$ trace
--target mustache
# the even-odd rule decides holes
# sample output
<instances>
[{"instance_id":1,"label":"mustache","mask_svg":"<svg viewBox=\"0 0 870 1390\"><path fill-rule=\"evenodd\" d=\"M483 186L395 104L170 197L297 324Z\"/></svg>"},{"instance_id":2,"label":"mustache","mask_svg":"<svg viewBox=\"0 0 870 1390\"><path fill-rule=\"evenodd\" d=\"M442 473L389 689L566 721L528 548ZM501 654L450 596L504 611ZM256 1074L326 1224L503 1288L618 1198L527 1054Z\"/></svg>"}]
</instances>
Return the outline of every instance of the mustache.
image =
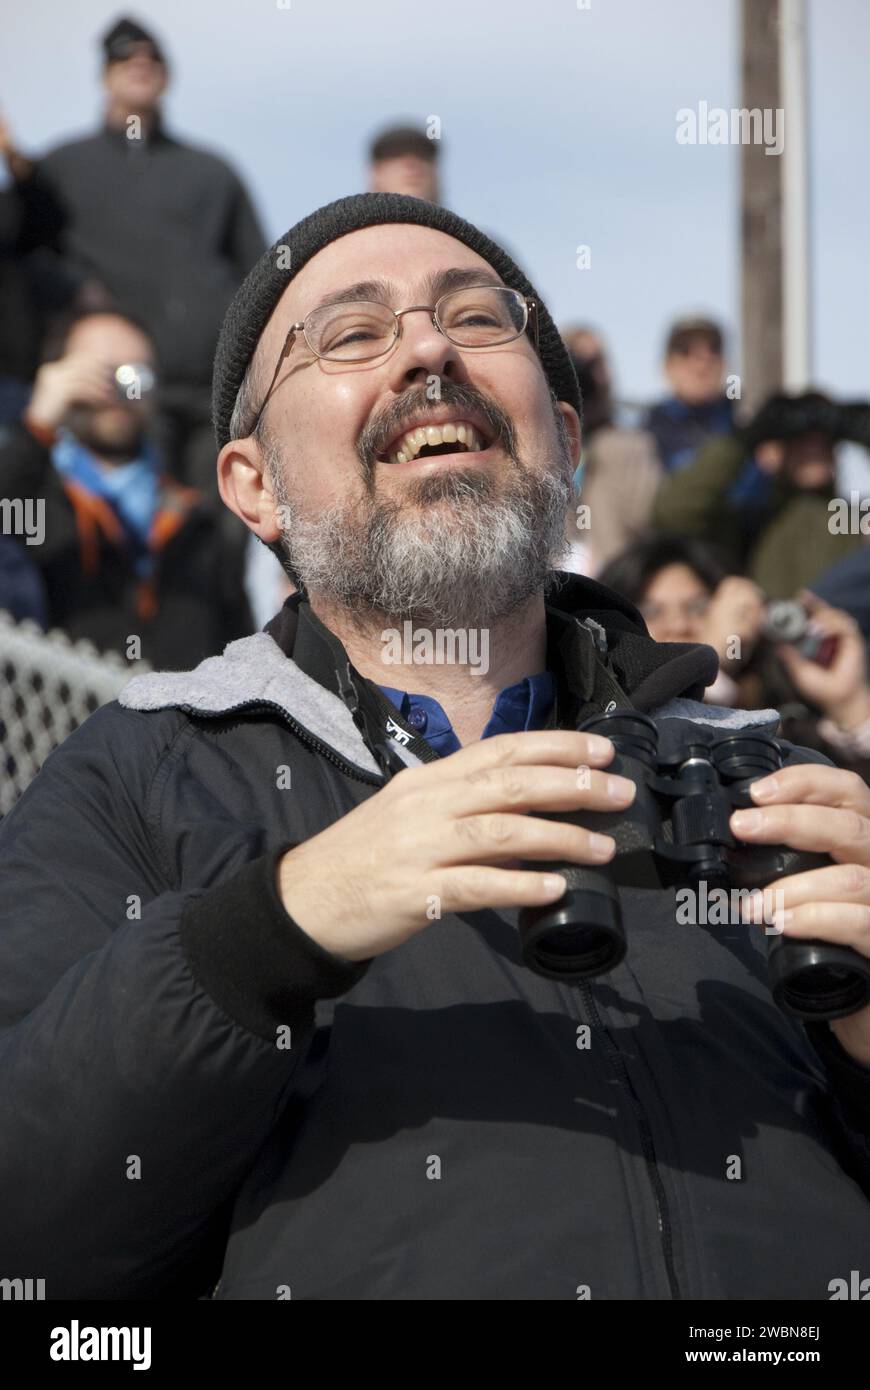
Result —
<instances>
[{"instance_id":1,"label":"mustache","mask_svg":"<svg viewBox=\"0 0 870 1390\"><path fill-rule=\"evenodd\" d=\"M432 400L425 391L418 388L405 393L365 426L357 442L357 456L368 477L373 471L377 457L382 454L391 439L408 425L416 413L427 405L446 405L459 411L474 412L484 423L491 437L492 444L500 444L510 456L516 460L516 433L510 418L495 400L476 389L461 383L441 381L439 395Z\"/></svg>"}]
</instances>

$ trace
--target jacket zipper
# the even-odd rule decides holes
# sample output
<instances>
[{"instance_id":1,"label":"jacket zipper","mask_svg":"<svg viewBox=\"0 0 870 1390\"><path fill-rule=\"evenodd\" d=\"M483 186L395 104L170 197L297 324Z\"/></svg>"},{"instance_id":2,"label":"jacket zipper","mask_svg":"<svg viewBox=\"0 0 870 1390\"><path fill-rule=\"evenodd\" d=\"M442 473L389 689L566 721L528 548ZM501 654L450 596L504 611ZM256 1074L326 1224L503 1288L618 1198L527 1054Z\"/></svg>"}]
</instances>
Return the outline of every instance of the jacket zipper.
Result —
<instances>
[{"instance_id":1,"label":"jacket zipper","mask_svg":"<svg viewBox=\"0 0 870 1390\"><path fill-rule=\"evenodd\" d=\"M666 1194L657 1163L651 1128L647 1115L634 1087L622 1056L599 1012L589 982L581 981L578 988L594 1027L599 1029L604 1037L620 1080L632 1104L640 1135L643 1152L656 1206L658 1229L671 1295L674 1300L681 1300L682 1296L675 1268L673 1254L673 1236Z\"/></svg>"},{"instance_id":2,"label":"jacket zipper","mask_svg":"<svg viewBox=\"0 0 870 1390\"><path fill-rule=\"evenodd\" d=\"M609 1048L621 1082L631 1101L641 1138L642 1147L656 1207L660 1239L672 1298L679 1301L682 1297L674 1265L672 1233L666 1195L658 1168L650 1124L632 1083L622 1057L599 1013L589 984L581 981L579 990L594 1026L600 1030ZM222 718L243 710L270 709L279 713L296 737L350 777L370 785L384 786L384 778L369 774L342 758L328 745L295 721L281 705L267 701L255 701L236 705L214 713L197 710L189 706L182 706L185 712L196 717ZM209 1297L215 1297L220 1284L220 1279Z\"/></svg>"},{"instance_id":3,"label":"jacket zipper","mask_svg":"<svg viewBox=\"0 0 870 1390\"><path fill-rule=\"evenodd\" d=\"M276 711L298 739L338 768L346 775L370 785L382 787L385 783L383 776L371 774L341 758L329 745L315 736L295 721L281 705L273 702L259 700L242 703L216 711L203 711L194 707L185 705L175 706L192 717L201 718L221 719L242 711L253 711L257 709L268 709Z\"/></svg>"}]
</instances>

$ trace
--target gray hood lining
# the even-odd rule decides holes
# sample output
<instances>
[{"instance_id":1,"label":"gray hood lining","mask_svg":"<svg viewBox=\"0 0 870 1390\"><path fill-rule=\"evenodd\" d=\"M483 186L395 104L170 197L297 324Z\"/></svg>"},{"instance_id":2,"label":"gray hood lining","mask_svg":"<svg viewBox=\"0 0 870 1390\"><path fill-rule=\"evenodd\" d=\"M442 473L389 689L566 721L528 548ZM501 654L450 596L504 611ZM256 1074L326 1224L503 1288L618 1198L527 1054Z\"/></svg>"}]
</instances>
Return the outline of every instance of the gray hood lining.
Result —
<instances>
[{"instance_id":1,"label":"gray hood lining","mask_svg":"<svg viewBox=\"0 0 870 1390\"><path fill-rule=\"evenodd\" d=\"M266 632L260 632L228 644L222 655L207 658L191 671L149 673L134 678L120 691L119 702L123 707L147 712L173 708L219 717L246 706L264 703L277 706L307 733L329 746L344 759L367 773L381 775L378 764L366 745L343 701L302 671Z\"/></svg>"},{"instance_id":2,"label":"gray hood lining","mask_svg":"<svg viewBox=\"0 0 870 1390\"><path fill-rule=\"evenodd\" d=\"M771 726L771 733L780 725L780 714L775 708L748 710L715 705L680 697L671 699L651 712L655 718L682 718L695 723L711 725L717 728L727 728L740 729L748 727Z\"/></svg>"},{"instance_id":3,"label":"gray hood lining","mask_svg":"<svg viewBox=\"0 0 870 1390\"><path fill-rule=\"evenodd\" d=\"M266 631L229 643L222 655L207 658L192 671L147 673L133 678L121 691L118 702L127 709L154 711L175 708L214 717L226 715L241 708L261 703L276 706L313 738L319 740L352 765L369 774L380 775L380 769L342 700L303 672ZM779 727L779 714L775 709L755 710L733 709L675 697L651 712L656 718L679 718L719 728Z\"/></svg>"}]
</instances>

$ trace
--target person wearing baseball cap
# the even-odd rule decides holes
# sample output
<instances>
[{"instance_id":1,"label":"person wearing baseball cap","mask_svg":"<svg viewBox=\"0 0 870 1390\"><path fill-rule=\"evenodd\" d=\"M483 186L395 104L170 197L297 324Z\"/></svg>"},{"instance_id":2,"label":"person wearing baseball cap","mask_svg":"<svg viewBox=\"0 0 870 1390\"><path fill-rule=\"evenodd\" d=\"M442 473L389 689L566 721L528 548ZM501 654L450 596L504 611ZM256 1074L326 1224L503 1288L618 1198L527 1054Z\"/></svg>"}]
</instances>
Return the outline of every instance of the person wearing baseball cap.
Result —
<instances>
[{"instance_id":1,"label":"person wearing baseball cap","mask_svg":"<svg viewBox=\"0 0 870 1390\"><path fill-rule=\"evenodd\" d=\"M34 162L14 152L6 156L22 193L27 239L39 243L49 229L61 252L61 266L80 300L91 307L120 306L146 325L156 347L162 385L157 429L169 472L180 481L198 488L224 525L231 522L217 501L214 485L214 457L209 414L211 367L222 318L243 277L266 246L257 215L239 175L220 157L177 137L164 122L163 100L170 77L166 51L152 31L128 15L110 24L100 40L103 123L92 135L62 143Z\"/></svg>"},{"instance_id":2,"label":"person wearing baseball cap","mask_svg":"<svg viewBox=\"0 0 870 1390\"><path fill-rule=\"evenodd\" d=\"M725 934L677 925L671 890L652 887L622 901L629 956L602 979L571 987L521 954L515 910L557 904L566 888L558 867L607 865L616 844L582 824L589 811L627 808L635 784L608 772L614 743L582 730L587 717L618 707L654 716L658 730L712 737L717 715L734 728L775 729L777 712L720 711L699 702L718 665L712 647L652 641L635 607L593 581L556 572L580 444L581 401L570 360L539 293L503 250L467 221L419 198L365 193L330 204L291 228L249 274L228 311L215 357L214 412L221 497L254 533L279 551L298 589L266 628L189 671L138 676L59 750L0 828L6 918L0 931L0 1099L15 1121L0 1134L0 1182L17 1196L0 1214L0 1243L10 1268L39 1268L49 1297L279 1300L826 1298L831 1274L859 1268L870 1239L870 1211L855 1177L870 1178L861 1132L870 1115L870 1025L859 1015L801 1030L775 1006L762 967L762 934L746 923ZM870 802L843 774L784 747L779 800L811 800L814 830L845 860L859 854L855 812L870 826ZM861 915L830 904L812 915L813 932L857 942ZM728 1181L735 1149L746 1161L746 1182Z\"/></svg>"}]
</instances>

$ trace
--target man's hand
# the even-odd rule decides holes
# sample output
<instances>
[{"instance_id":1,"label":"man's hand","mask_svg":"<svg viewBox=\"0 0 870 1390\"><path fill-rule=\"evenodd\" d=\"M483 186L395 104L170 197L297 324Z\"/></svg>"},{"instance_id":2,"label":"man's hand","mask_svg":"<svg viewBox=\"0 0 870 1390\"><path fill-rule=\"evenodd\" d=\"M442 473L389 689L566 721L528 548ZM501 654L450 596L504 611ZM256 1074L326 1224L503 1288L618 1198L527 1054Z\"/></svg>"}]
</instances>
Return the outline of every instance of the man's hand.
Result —
<instances>
[{"instance_id":1,"label":"man's hand","mask_svg":"<svg viewBox=\"0 0 870 1390\"><path fill-rule=\"evenodd\" d=\"M306 933L327 950L350 960L363 960L385 953L432 924L432 899L441 914L511 906L540 905L557 901L567 886L561 877L514 866L519 859L601 864L612 858L616 846L611 836L597 836L571 823L544 819L526 812L625 809L635 797L631 780L597 770L611 762L615 750L609 739L578 732L554 730L504 734L468 746L440 761L398 773L385 787L334 824L281 857L277 884L286 910Z\"/></svg>"},{"instance_id":2,"label":"man's hand","mask_svg":"<svg viewBox=\"0 0 870 1390\"><path fill-rule=\"evenodd\" d=\"M870 717L870 687L867 680L866 648L860 627L848 613L830 606L808 590L802 590L798 596L804 605L820 635L838 637L836 652L830 666L825 667L803 656L790 644L778 644L775 649L776 654L799 693L816 705L843 730L849 731Z\"/></svg>"},{"instance_id":3,"label":"man's hand","mask_svg":"<svg viewBox=\"0 0 870 1390\"><path fill-rule=\"evenodd\" d=\"M58 361L44 364L37 373L33 393L26 412L26 419L40 428L54 430L61 424L72 405L79 404L95 406L111 404L118 399L109 367L89 354L71 354Z\"/></svg>"},{"instance_id":4,"label":"man's hand","mask_svg":"<svg viewBox=\"0 0 870 1390\"><path fill-rule=\"evenodd\" d=\"M754 844L783 844L799 850L827 853L836 864L778 880L764 888L763 920L775 922L787 937L818 939L851 947L870 958L870 788L853 772L816 764L801 764L785 768L752 784L752 796L762 810L735 812L730 819L731 830L742 840ZM870 1003L856 1013L829 1023L845 1051L870 1070ZM774 910L778 903L784 909L782 921ZM758 825L751 825L746 817L758 816ZM759 920L759 903L752 919Z\"/></svg>"}]
</instances>

